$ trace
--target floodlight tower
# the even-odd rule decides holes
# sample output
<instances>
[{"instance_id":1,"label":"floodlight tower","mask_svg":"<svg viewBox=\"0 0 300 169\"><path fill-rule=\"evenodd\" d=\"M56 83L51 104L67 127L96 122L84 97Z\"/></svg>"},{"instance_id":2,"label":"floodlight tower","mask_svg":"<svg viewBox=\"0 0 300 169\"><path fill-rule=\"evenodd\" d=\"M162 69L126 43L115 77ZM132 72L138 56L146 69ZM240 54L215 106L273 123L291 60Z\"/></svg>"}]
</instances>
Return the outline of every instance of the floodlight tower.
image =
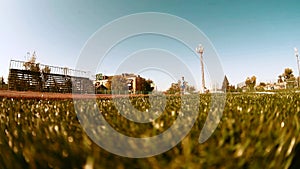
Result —
<instances>
[{"instance_id":1,"label":"floodlight tower","mask_svg":"<svg viewBox=\"0 0 300 169\"><path fill-rule=\"evenodd\" d=\"M204 69L203 56L204 48L200 43L199 45L196 49L196 52L200 54L201 69L202 77L202 91L205 92L205 82L204 73Z\"/></svg>"},{"instance_id":2,"label":"floodlight tower","mask_svg":"<svg viewBox=\"0 0 300 169\"><path fill-rule=\"evenodd\" d=\"M298 76L297 81L298 89L300 86L300 81L299 83L300 79L300 72L299 59L299 53L297 48L295 47L294 49L295 55L297 59L298 72Z\"/></svg>"}]
</instances>

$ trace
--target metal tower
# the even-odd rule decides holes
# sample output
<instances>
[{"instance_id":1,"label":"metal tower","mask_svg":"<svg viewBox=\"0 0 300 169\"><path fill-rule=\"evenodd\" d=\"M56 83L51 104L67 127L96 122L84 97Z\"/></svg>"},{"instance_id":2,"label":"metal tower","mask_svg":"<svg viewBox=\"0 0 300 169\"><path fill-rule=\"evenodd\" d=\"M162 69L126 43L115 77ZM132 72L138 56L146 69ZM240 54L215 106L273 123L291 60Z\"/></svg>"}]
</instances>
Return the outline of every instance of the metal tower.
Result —
<instances>
[{"instance_id":1,"label":"metal tower","mask_svg":"<svg viewBox=\"0 0 300 169\"><path fill-rule=\"evenodd\" d=\"M205 85L204 70L203 55L204 49L202 45L200 43L199 45L196 49L196 52L200 54L201 69L202 77L202 90L204 93L206 88Z\"/></svg>"}]
</instances>

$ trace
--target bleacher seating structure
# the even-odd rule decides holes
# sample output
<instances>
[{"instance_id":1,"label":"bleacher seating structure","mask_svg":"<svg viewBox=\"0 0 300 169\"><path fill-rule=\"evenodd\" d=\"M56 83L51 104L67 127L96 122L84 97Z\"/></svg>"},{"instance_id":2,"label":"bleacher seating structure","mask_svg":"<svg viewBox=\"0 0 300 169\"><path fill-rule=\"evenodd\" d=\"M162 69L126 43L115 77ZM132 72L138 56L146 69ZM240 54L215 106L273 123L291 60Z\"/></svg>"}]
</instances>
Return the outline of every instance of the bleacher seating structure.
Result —
<instances>
[{"instance_id":1,"label":"bleacher seating structure","mask_svg":"<svg viewBox=\"0 0 300 169\"><path fill-rule=\"evenodd\" d=\"M59 67L50 66L46 65L38 64L37 66L42 70L47 66L50 70L49 72L37 71L33 71L26 69L24 65L24 61L11 60L10 65L8 81L8 86L10 90L27 91L55 92L66 93L94 93L94 86L92 81L89 77L90 75L88 72Z\"/></svg>"}]
</instances>

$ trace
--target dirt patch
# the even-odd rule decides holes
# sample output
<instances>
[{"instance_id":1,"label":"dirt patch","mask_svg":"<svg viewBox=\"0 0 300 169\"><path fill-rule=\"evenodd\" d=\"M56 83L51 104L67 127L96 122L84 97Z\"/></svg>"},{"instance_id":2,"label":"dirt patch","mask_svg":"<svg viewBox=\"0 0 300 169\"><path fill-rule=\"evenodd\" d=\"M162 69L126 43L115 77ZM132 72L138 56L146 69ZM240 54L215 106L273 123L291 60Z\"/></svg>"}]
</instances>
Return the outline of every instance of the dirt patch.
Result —
<instances>
[{"instance_id":1,"label":"dirt patch","mask_svg":"<svg viewBox=\"0 0 300 169\"><path fill-rule=\"evenodd\" d=\"M0 97L11 98L17 98L40 99L64 99L83 98L110 98L113 96L111 95L104 95L86 94L81 94L63 93L57 93L41 92L23 91L18 91L4 90L0 90Z\"/></svg>"},{"instance_id":2,"label":"dirt patch","mask_svg":"<svg viewBox=\"0 0 300 169\"><path fill-rule=\"evenodd\" d=\"M63 93L59 93L41 92L23 91L18 91L4 90L0 90L0 97L11 98L19 98L38 99L79 99L84 98L88 99L99 98L112 98L112 96L115 97L128 97L128 95L120 95L102 94L81 94ZM145 95L130 95L130 97L141 96L147 96Z\"/></svg>"}]
</instances>

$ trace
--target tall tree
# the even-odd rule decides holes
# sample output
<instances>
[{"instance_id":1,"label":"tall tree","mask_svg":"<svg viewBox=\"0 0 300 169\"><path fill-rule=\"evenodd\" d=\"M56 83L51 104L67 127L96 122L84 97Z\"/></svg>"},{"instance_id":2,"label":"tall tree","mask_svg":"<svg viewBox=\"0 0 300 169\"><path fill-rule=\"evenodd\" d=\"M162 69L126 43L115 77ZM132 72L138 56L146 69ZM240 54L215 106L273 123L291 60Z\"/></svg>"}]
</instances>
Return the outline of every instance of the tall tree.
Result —
<instances>
[{"instance_id":1,"label":"tall tree","mask_svg":"<svg viewBox=\"0 0 300 169\"><path fill-rule=\"evenodd\" d=\"M245 82L246 86L251 90L254 90L254 88L256 84L256 76L252 76L251 78L249 77L248 76Z\"/></svg>"},{"instance_id":2,"label":"tall tree","mask_svg":"<svg viewBox=\"0 0 300 169\"><path fill-rule=\"evenodd\" d=\"M223 92L224 90L228 90L229 84L229 82L226 75L225 76L222 84L222 88Z\"/></svg>"},{"instance_id":3,"label":"tall tree","mask_svg":"<svg viewBox=\"0 0 300 169\"><path fill-rule=\"evenodd\" d=\"M283 76L285 81L289 80L293 80L295 78L293 74L293 70L289 68L285 68L284 73L281 75Z\"/></svg>"},{"instance_id":4,"label":"tall tree","mask_svg":"<svg viewBox=\"0 0 300 169\"><path fill-rule=\"evenodd\" d=\"M280 83L282 83L283 82L282 77L283 79L282 75L279 75L278 78L277 82Z\"/></svg>"},{"instance_id":5,"label":"tall tree","mask_svg":"<svg viewBox=\"0 0 300 169\"><path fill-rule=\"evenodd\" d=\"M25 70L29 70L33 72L39 72L40 70L39 64L37 63L36 62L36 56L35 51L32 56L28 61L23 64L25 68Z\"/></svg>"},{"instance_id":6,"label":"tall tree","mask_svg":"<svg viewBox=\"0 0 300 169\"><path fill-rule=\"evenodd\" d=\"M5 85L5 84L3 76L2 75L1 81L1 85Z\"/></svg>"},{"instance_id":7,"label":"tall tree","mask_svg":"<svg viewBox=\"0 0 300 169\"><path fill-rule=\"evenodd\" d=\"M30 71L30 73L29 73L31 76L30 82L29 81L25 82L26 80L23 82L28 83L32 84L29 86L35 86L35 90L39 90L40 91L42 89L43 83L40 70L40 66L39 63L36 63L36 56L35 52L34 52L31 58L26 62L22 65L26 68L24 69ZM24 80L23 78L22 80Z\"/></svg>"},{"instance_id":8,"label":"tall tree","mask_svg":"<svg viewBox=\"0 0 300 169\"><path fill-rule=\"evenodd\" d=\"M293 70L289 68L285 68L284 73L282 75L284 78L285 83L286 81L286 88L294 88L296 85L296 79L294 75L293 74Z\"/></svg>"}]
</instances>

